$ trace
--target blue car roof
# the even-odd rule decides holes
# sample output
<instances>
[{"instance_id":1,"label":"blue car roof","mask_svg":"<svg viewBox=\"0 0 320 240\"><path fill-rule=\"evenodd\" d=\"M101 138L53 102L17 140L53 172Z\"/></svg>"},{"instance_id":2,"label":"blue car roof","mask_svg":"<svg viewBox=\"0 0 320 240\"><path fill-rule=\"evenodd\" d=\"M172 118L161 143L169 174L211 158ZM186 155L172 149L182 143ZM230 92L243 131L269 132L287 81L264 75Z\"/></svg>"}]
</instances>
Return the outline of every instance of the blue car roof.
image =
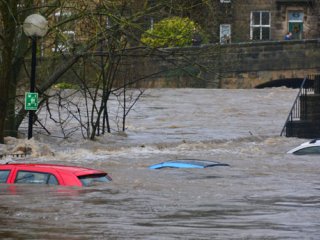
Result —
<instances>
[{"instance_id":1,"label":"blue car roof","mask_svg":"<svg viewBox=\"0 0 320 240\"><path fill-rule=\"evenodd\" d=\"M176 160L172 160L163 162L153 165L149 166L149 169L153 169L170 168L205 168L219 166L229 166L229 164L222 163L213 161L206 160L190 159L180 159Z\"/></svg>"}]
</instances>

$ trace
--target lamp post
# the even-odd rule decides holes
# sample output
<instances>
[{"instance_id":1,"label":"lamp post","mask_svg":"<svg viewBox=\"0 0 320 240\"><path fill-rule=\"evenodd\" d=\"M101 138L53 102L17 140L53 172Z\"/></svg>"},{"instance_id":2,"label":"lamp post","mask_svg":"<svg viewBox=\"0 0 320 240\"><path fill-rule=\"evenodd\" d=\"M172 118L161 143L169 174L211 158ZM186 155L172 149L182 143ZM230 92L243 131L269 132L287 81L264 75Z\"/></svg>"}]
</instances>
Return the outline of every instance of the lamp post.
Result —
<instances>
[{"instance_id":1,"label":"lamp post","mask_svg":"<svg viewBox=\"0 0 320 240\"><path fill-rule=\"evenodd\" d=\"M35 82L36 62L37 40L37 38L42 37L47 33L48 27L48 23L46 19L42 16L39 14L33 14L28 16L25 20L23 24L23 28L24 32L27 36L31 38L32 42L32 58L31 65L30 86L30 93L34 93L35 91ZM32 131L33 123L34 111L36 110L29 110L28 136L28 139L32 138Z\"/></svg>"}]
</instances>

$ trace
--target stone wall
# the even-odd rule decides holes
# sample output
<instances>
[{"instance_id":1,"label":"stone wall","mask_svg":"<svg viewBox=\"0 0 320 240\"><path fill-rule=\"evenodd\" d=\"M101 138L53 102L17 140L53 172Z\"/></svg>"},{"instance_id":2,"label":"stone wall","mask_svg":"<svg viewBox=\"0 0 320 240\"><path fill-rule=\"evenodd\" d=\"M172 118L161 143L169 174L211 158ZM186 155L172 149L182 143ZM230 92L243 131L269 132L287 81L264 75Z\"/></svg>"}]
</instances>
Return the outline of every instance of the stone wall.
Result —
<instances>
[{"instance_id":1,"label":"stone wall","mask_svg":"<svg viewBox=\"0 0 320 240\"><path fill-rule=\"evenodd\" d=\"M301 12L304 14L303 21L303 30L302 39L311 39L319 37L319 20L320 4L318 0L249 0L240 0L238 1L232 1L233 12L232 13L233 17L232 26L232 42L242 42L250 39L250 13L253 11L268 11L271 15L271 19L270 40L282 40L287 32L289 31L288 22L288 12Z\"/></svg>"},{"instance_id":2,"label":"stone wall","mask_svg":"<svg viewBox=\"0 0 320 240\"><path fill-rule=\"evenodd\" d=\"M125 58L120 62L120 66L116 80L116 85L119 86L125 82L134 82L133 87L160 88L187 88L253 88L260 84L280 79L291 79L304 78L306 75L320 73L320 40L303 40L301 41L286 41L258 42L235 44L225 44L227 45L214 44L197 47L179 48L172 48L156 50L138 49L128 51ZM89 56L77 64L61 77L60 81L67 82L77 81L79 77L84 78L88 82L93 83L99 74L99 68L100 56ZM48 77L44 74L51 73L46 69L55 67L59 60L55 59L42 59L38 61L37 83ZM29 81L27 75L25 80Z\"/></svg>"},{"instance_id":3,"label":"stone wall","mask_svg":"<svg viewBox=\"0 0 320 240\"><path fill-rule=\"evenodd\" d=\"M134 68L135 72L145 76L155 74L143 83L150 87L193 87L216 88L252 88L263 83L280 79L302 78L306 75L320 72L320 41L316 40L306 40L304 41L285 41L263 42L222 45L210 45L198 47L168 49L146 56L141 54L142 57L135 59Z\"/></svg>"},{"instance_id":4,"label":"stone wall","mask_svg":"<svg viewBox=\"0 0 320 240\"><path fill-rule=\"evenodd\" d=\"M263 83L280 79L300 78L304 78L305 75L318 73L320 69L320 42L317 40L308 40L304 41L282 41L248 44L238 44L231 47L230 53L223 56L224 66L221 70L222 79L220 85L222 87L229 87L233 88L237 87L248 88L254 87Z\"/></svg>"}]
</instances>

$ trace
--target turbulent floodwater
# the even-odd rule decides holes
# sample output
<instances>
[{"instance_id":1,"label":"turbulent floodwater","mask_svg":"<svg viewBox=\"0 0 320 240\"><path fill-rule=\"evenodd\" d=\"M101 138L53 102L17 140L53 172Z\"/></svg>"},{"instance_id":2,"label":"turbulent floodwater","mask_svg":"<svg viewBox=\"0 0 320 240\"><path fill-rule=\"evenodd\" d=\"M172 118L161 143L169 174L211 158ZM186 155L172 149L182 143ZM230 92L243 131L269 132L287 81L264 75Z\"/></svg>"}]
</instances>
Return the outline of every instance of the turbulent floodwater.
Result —
<instances>
[{"instance_id":1,"label":"turbulent floodwater","mask_svg":"<svg viewBox=\"0 0 320 240\"><path fill-rule=\"evenodd\" d=\"M232 90L212 89L157 89L147 90L128 118L127 135L110 134L93 142L77 139L62 140L49 138L43 135L36 135L33 141L8 139L8 144L1 146L2 150L14 149L19 145L32 145L34 154L39 156L31 159L1 159L2 164L8 160L45 162L78 165L102 169L111 174L114 181L106 185L80 189L70 188L15 186L0 186L0 239L300 239L320 239L320 179L319 175L320 161L319 156L296 156L285 153L290 149L307 140L304 139L279 137L280 133L287 115L296 96L297 90L282 88L271 89ZM230 164L230 167L219 167L202 170L148 170L148 166L165 160L178 158L195 158L213 160Z\"/></svg>"}]
</instances>

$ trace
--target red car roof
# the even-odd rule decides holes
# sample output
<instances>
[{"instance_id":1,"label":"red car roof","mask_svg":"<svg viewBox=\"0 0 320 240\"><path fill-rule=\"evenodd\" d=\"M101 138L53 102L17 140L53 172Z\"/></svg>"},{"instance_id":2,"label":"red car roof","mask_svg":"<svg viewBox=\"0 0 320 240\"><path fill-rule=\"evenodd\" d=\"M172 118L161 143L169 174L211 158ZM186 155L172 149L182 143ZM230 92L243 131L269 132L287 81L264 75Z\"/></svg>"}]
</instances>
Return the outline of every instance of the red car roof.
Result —
<instances>
[{"instance_id":1,"label":"red car roof","mask_svg":"<svg viewBox=\"0 0 320 240\"><path fill-rule=\"evenodd\" d=\"M72 173L77 176L93 174L105 173L105 172L98 170L83 167L75 166L71 166L55 164L48 164L30 163L10 163L8 164L0 165L0 169L2 165L3 166L8 166L13 165L11 166L29 167L42 169L47 168L54 169L61 172L67 172Z\"/></svg>"},{"instance_id":2,"label":"red car roof","mask_svg":"<svg viewBox=\"0 0 320 240\"><path fill-rule=\"evenodd\" d=\"M21 179L16 177L20 174L29 174L32 181L20 182L18 183L34 183L49 184L48 182L50 179L54 181L50 184L68 186L88 186L92 183L99 182L106 182L111 181L111 179L106 172L89 168L81 167L77 166L73 166L54 164L32 163L8 163L6 164L0 164L0 170L4 170L9 173L1 179L1 183L6 183L11 184L16 183L17 179L20 180L24 180L23 176ZM42 175L38 173L44 173L48 176L46 180L40 179L36 179L35 175ZM22 173L24 172L31 172L29 173ZM51 175L53 176L51 179Z\"/></svg>"}]
</instances>

